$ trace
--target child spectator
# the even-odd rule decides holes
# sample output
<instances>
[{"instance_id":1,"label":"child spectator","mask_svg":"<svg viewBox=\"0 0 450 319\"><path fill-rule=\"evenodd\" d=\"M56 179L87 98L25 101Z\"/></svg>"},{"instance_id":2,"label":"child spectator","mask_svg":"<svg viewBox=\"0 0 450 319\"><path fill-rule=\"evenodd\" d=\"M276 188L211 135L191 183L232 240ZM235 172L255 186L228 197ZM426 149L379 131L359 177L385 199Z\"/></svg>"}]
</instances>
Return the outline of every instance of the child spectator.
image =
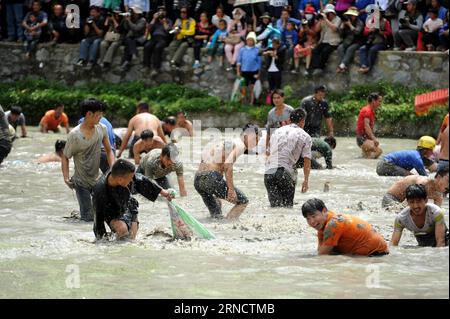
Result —
<instances>
[{"instance_id":1,"label":"child spectator","mask_svg":"<svg viewBox=\"0 0 450 319\"><path fill-rule=\"evenodd\" d=\"M25 53L27 59L31 58L31 55L35 52L41 33L41 29L39 25L37 13L32 12L28 15L28 19L24 21L24 29L25 27L24 34L26 39L25 46Z\"/></svg>"},{"instance_id":2,"label":"child spectator","mask_svg":"<svg viewBox=\"0 0 450 319\"><path fill-rule=\"evenodd\" d=\"M423 42L428 52L429 51L434 51L436 47L440 45L439 36L439 29L443 26L443 22L438 16L438 9L431 9L427 12L429 17L426 21L423 26L424 35L423 36Z\"/></svg>"},{"instance_id":3,"label":"child spectator","mask_svg":"<svg viewBox=\"0 0 450 319\"><path fill-rule=\"evenodd\" d=\"M298 32L294 23L294 22L290 21L286 23L286 28L283 32L283 44L286 48L287 50L287 54L288 64L292 66L292 60L294 56L294 49L298 42Z\"/></svg>"},{"instance_id":4,"label":"child spectator","mask_svg":"<svg viewBox=\"0 0 450 319\"><path fill-rule=\"evenodd\" d=\"M225 40L228 34L227 27L227 23L225 19L221 19L218 24L219 28L215 32L212 37L211 41L208 45L208 62L211 63L215 55L219 56L219 63L222 68L224 60L224 54Z\"/></svg>"}]
</instances>

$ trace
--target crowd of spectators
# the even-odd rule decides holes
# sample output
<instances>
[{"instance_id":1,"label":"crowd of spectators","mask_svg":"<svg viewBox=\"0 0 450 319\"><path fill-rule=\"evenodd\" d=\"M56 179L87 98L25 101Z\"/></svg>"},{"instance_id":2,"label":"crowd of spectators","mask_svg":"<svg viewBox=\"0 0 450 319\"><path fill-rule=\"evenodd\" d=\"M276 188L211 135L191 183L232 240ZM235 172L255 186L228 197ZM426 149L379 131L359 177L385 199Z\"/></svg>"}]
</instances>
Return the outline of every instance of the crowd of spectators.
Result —
<instances>
[{"instance_id":1,"label":"crowd of spectators","mask_svg":"<svg viewBox=\"0 0 450 319\"><path fill-rule=\"evenodd\" d=\"M171 67L177 68L182 65L189 46L194 49L193 68L202 67L201 55L207 55L210 63L216 56L220 63L230 71L239 69L238 61L246 60L239 53L246 47L248 35L255 36L255 45L263 59L261 68L266 68L270 75L271 91L281 87L281 71L299 72L302 64L303 75L322 74L331 53L336 50L339 61L337 73L347 73L356 53L360 59L359 73L368 73L374 64L379 50L432 51L447 51L449 46L448 27L448 0L271 0L257 4L234 7L234 1L172 0L0 0L1 20L1 34L4 41L23 42L26 57L31 59L38 45L54 45L58 43L80 43L79 58L75 63L81 67L91 68L97 64L103 68L109 68L119 46L124 46L121 59L123 71L128 70L133 63L140 63L157 75L161 66L164 50L167 46ZM138 46L143 46L143 56L139 56Z\"/></svg>"}]
</instances>

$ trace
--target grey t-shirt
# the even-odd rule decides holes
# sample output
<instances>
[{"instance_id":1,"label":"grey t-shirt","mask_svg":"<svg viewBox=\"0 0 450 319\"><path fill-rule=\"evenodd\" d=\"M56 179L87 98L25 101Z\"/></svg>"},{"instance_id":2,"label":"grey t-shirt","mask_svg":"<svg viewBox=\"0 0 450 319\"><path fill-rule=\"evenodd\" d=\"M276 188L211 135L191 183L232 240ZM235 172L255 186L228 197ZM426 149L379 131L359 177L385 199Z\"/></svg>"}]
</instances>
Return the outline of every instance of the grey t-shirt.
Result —
<instances>
[{"instance_id":1,"label":"grey t-shirt","mask_svg":"<svg viewBox=\"0 0 450 319\"><path fill-rule=\"evenodd\" d=\"M289 120L291 112L295 109L289 105L285 104L281 116L278 116L275 111L276 109L275 107L270 110L268 114L266 128L268 130L269 134L272 134L275 130L277 128L281 127L280 121L281 122L283 122Z\"/></svg>"},{"instance_id":2,"label":"grey t-shirt","mask_svg":"<svg viewBox=\"0 0 450 319\"><path fill-rule=\"evenodd\" d=\"M74 157L75 171L72 180L74 184L88 188L92 188L96 183L99 171L102 142L103 138L108 137L106 128L104 125L100 124L95 125L94 133L90 139L85 138L80 129L81 124L77 126L69 133L64 151L64 155L68 158Z\"/></svg>"},{"instance_id":3,"label":"grey t-shirt","mask_svg":"<svg viewBox=\"0 0 450 319\"><path fill-rule=\"evenodd\" d=\"M5 114L5 116L9 124L15 129L20 125L21 126L26 124L25 121L25 117L23 113L20 114L16 121L13 121L11 117L11 111L7 111Z\"/></svg>"},{"instance_id":4,"label":"grey t-shirt","mask_svg":"<svg viewBox=\"0 0 450 319\"><path fill-rule=\"evenodd\" d=\"M9 129L9 125L6 119L6 117L3 109L0 105L0 143L3 145L10 145L11 140L10 139Z\"/></svg>"},{"instance_id":5,"label":"grey t-shirt","mask_svg":"<svg viewBox=\"0 0 450 319\"><path fill-rule=\"evenodd\" d=\"M445 223L444 215L444 211L438 206L434 204L428 203L426 205L426 214L424 226L419 229L412 219L409 207L404 208L397 216L395 220L394 230L400 232L405 228L417 235L429 234L434 233L436 225L440 224Z\"/></svg>"},{"instance_id":6,"label":"grey t-shirt","mask_svg":"<svg viewBox=\"0 0 450 319\"><path fill-rule=\"evenodd\" d=\"M160 149L155 149L145 155L141 160L140 168L144 170L144 175L152 179L158 179L164 177L172 172L176 172L176 176L183 176L183 165L180 161L176 161L172 166L163 168L161 164L160 158L162 150Z\"/></svg>"}]
</instances>

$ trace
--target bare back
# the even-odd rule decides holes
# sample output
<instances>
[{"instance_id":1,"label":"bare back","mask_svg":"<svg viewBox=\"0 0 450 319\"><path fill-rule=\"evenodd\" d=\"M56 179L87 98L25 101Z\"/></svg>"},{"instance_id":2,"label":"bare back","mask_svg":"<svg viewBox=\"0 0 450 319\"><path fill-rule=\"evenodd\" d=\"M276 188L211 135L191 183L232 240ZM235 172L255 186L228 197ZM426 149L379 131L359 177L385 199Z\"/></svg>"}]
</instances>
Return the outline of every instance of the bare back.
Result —
<instances>
[{"instance_id":1,"label":"bare back","mask_svg":"<svg viewBox=\"0 0 450 319\"><path fill-rule=\"evenodd\" d=\"M408 186L415 184L419 184L424 185L427 191L428 198L435 201L440 199L440 194L437 189L437 185L436 185L435 181L427 177L415 175L410 175L395 183L388 191L388 193L394 195L398 199L402 201L406 200L406 190Z\"/></svg>"},{"instance_id":2,"label":"bare back","mask_svg":"<svg viewBox=\"0 0 450 319\"><path fill-rule=\"evenodd\" d=\"M244 153L245 145L241 142L235 141L237 142L224 142L216 143L205 150L202 154L202 160L199 167L198 172L211 171L216 171L223 174L225 170L225 164L233 164L235 159L239 156ZM229 157L233 151L237 151L236 158L232 161Z\"/></svg>"},{"instance_id":3,"label":"bare back","mask_svg":"<svg viewBox=\"0 0 450 319\"><path fill-rule=\"evenodd\" d=\"M441 148L440 152L439 159L445 160L449 160L449 126L442 132L441 139Z\"/></svg>"},{"instance_id":4,"label":"bare back","mask_svg":"<svg viewBox=\"0 0 450 319\"><path fill-rule=\"evenodd\" d=\"M160 126L161 126L160 121L156 116L149 113L142 113L135 115L130 121L129 126L131 126L132 127L134 131L136 136L140 136L143 131L148 129L153 131L154 135L156 136L158 135Z\"/></svg>"}]
</instances>

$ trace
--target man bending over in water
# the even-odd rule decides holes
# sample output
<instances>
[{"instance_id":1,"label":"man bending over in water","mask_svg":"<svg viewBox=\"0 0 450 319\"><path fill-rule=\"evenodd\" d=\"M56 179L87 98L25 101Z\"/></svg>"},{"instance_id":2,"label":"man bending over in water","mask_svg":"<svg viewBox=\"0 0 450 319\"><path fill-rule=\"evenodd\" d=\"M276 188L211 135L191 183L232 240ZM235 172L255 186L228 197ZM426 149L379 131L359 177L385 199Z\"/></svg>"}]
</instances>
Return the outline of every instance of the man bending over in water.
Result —
<instances>
[{"instance_id":1,"label":"man bending over in water","mask_svg":"<svg viewBox=\"0 0 450 319\"><path fill-rule=\"evenodd\" d=\"M404 209L396 216L393 235L391 241L391 246L398 246L402 233L405 228L414 233L419 246L424 246L441 247L448 246L449 238L448 228L445 224L444 214L443 210L436 205L428 203L427 193L424 185L416 185L409 185L406 191L406 195L408 206Z\"/></svg>"},{"instance_id":2,"label":"man bending over in water","mask_svg":"<svg viewBox=\"0 0 450 319\"><path fill-rule=\"evenodd\" d=\"M61 160L66 143L66 141L64 140L57 140L55 143L55 152L53 153L46 154L38 158L37 161L39 163L58 162L61 162Z\"/></svg>"},{"instance_id":3,"label":"man bending over in water","mask_svg":"<svg viewBox=\"0 0 450 319\"><path fill-rule=\"evenodd\" d=\"M137 114L129 122L128 128L122 143L117 157L120 158L123 152L128 144L128 142L134 131L134 137L131 143L129 154L129 158L134 158L133 148L135 143L139 140L141 135L144 130L152 130L154 134L159 136L163 140L165 140L160 120L156 116L149 113L149 105L146 103L141 103L138 105Z\"/></svg>"},{"instance_id":4,"label":"man bending over in water","mask_svg":"<svg viewBox=\"0 0 450 319\"><path fill-rule=\"evenodd\" d=\"M161 188L149 179L140 174L135 174L135 167L132 163L122 159L118 159L114 164L110 172L100 178L95 185L93 192L94 214L95 214L94 225L94 233L97 239L101 239L106 234L105 221L112 231L117 234L117 239L122 239L128 236L133 241L136 237L139 222L137 217L139 204L136 199L131 196L130 188L133 184L134 189L149 200L155 201L159 194L170 201L172 198L168 191Z\"/></svg>"},{"instance_id":5,"label":"man bending over in water","mask_svg":"<svg viewBox=\"0 0 450 319\"><path fill-rule=\"evenodd\" d=\"M141 134L140 140L135 143L133 147L134 159L136 165L139 165L141 160L141 153L148 153L154 149L161 149L167 144L158 136L154 136L153 131L149 130L144 130Z\"/></svg>"},{"instance_id":6,"label":"man bending over in water","mask_svg":"<svg viewBox=\"0 0 450 319\"><path fill-rule=\"evenodd\" d=\"M238 157L252 149L258 145L258 141L261 134L259 127L252 124L247 124L243 129L240 139L233 142L224 142L214 145L202 154L202 160L194 180L194 187L201 196L210 213L212 218L223 218L220 199L224 199L235 205L230 211L226 217L229 219L238 218L243 212L248 204L248 200L244 193L235 187L233 180L233 166Z\"/></svg>"},{"instance_id":7,"label":"man bending over in water","mask_svg":"<svg viewBox=\"0 0 450 319\"><path fill-rule=\"evenodd\" d=\"M323 201L316 198L312 198L305 202L302 207L302 215L306 218L308 225L312 227L318 231L318 254L343 254L369 256L380 256L388 254L389 250L387 244L382 236L376 232L369 223L356 216L344 214L335 213L327 209Z\"/></svg>"},{"instance_id":8,"label":"man bending over in water","mask_svg":"<svg viewBox=\"0 0 450 319\"><path fill-rule=\"evenodd\" d=\"M427 177L415 175L408 176L397 182L389 188L388 192L384 196L382 202L382 207L387 208L403 202L406 198L406 190L410 185L419 184L424 185L428 195L428 198L433 200L435 205L441 206L443 201L444 194L448 192L449 182L449 170L448 167L438 171L433 179Z\"/></svg>"}]
</instances>

